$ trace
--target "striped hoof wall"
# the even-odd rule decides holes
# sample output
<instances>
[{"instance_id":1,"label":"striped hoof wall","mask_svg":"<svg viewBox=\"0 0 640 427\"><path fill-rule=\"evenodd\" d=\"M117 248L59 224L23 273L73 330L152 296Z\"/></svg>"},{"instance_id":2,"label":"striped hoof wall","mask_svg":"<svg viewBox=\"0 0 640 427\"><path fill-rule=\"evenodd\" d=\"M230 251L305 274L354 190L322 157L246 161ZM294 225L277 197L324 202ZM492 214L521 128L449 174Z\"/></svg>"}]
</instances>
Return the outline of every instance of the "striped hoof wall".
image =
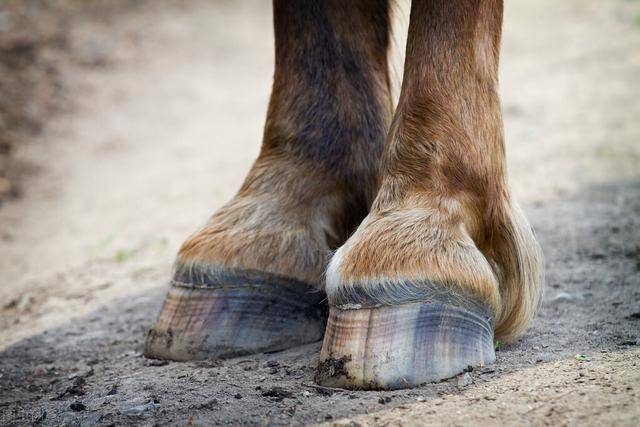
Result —
<instances>
[{"instance_id":1,"label":"striped hoof wall","mask_svg":"<svg viewBox=\"0 0 640 427\"><path fill-rule=\"evenodd\" d=\"M246 270L222 270L199 267L177 270L157 321L148 334L145 351L147 357L182 361L209 358L227 358L261 352L282 350L294 346L317 341L322 338L326 322L326 308L322 302L325 298L324 294L301 282L276 275Z\"/></svg>"},{"instance_id":2,"label":"striped hoof wall","mask_svg":"<svg viewBox=\"0 0 640 427\"><path fill-rule=\"evenodd\" d=\"M477 304L466 308L435 302L412 302L398 305L386 305L368 308L331 307L322 349L316 379L319 385L351 389L398 389L415 387L425 383L435 382L455 376L471 366L483 366L495 361L491 316L487 310L477 310Z\"/></svg>"}]
</instances>

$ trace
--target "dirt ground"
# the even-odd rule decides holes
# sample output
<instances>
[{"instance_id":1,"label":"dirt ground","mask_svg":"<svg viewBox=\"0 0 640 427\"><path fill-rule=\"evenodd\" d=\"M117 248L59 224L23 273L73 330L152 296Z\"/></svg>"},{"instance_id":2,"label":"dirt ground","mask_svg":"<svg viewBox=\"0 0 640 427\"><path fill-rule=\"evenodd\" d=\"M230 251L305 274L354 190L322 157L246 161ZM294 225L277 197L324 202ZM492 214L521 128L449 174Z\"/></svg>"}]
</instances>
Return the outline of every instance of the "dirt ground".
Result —
<instances>
[{"instance_id":1,"label":"dirt ground","mask_svg":"<svg viewBox=\"0 0 640 427\"><path fill-rule=\"evenodd\" d=\"M547 264L546 293L540 314L521 341L499 349L497 363L450 380L412 390L385 392L353 392L316 387L312 380L320 343L280 352L222 361L171 363L148 360L141 355L145 335L162 303L174 255L180 242L236 191L258 150L269 91L273 62L270 5L255 1L161 1L143 3L120 0L120 7L103 7L65 22L72 60L61 62L65 98L70 104L46 120L40 133L11 153L13 160L29 173L22 174L23 195L0 206L0 425L186 425L232 424L275 425L328 422L337 425L640 425L640 2L636 0L511 0L506 2L501 81L511 182L541 241ZM0 12L0 31L7 15Z\"/></svg>"}]
</instances>

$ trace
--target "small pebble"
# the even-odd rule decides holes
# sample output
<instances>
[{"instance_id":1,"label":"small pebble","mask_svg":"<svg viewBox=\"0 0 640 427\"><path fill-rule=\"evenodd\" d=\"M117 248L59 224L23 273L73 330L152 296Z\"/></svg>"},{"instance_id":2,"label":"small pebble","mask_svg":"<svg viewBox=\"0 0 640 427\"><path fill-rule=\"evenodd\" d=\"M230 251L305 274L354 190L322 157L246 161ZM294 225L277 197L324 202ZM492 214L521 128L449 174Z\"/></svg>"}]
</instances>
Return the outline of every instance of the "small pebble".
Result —
<instances>
[{"instance_id":1,"label":"small pebble","mask_svg":"<svg viewBox=\"0 0 640 427\"><path fill-rule=\"evenodd\" d=\"M465 387L469 385L473 382L471 375L469 373L465 373L457 378L457 386L460 387Z\"/></svg>"},{"instance_id":2,"label":"small pebble","mask_svg":"<svg viewBox=\"0 0 640 427\"><path fill-rule=\"evenodd\" d=\"M576 301L577 297L567 292L560 292L557 294L552 298L551 298L549 302L553 304Z\"/></svg>"},{"instance_id":3,"label":"small pebble","mask_svg":"<svg viewBox=\"0 0 640 427\"><path fill-rule=\"evenodd\" d=\"M123 414L129 416L138 416L142 415L146 412L160 407L160 404L154 399L145 404L129 408L123 411Z\"/></svg>"}]
</instances>

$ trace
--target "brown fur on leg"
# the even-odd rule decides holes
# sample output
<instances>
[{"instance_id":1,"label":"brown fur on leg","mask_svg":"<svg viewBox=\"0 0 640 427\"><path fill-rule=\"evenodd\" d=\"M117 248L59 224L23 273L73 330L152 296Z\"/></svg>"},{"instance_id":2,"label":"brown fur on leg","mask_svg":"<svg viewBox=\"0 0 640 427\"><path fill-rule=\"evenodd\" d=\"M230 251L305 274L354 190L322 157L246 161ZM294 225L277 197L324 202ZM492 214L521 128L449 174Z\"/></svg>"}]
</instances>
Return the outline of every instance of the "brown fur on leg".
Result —
<instances>
[{"instance_id":1,"label":"brown fur on leg","mask_svg":"<svg viewBox=\"0 0 640 427\"><path fill-rule=\"evenodd\" d=\"M320 286L330 250L340 245L367 213L378 186L379 161L391 116L391 99L387 66L387 53L389 42L389 5L387 0L342 2L335 0L274 0L276 60L273 88L268 110L261 152L238 194L212 217L208 224L185 242L179 253L178 264L201 263L223 267L246 268L280 274Z\"/></svg>"},{"instance_id":2,"label":"brown fur on leg","mask_svg":"<svg viewBox=\"0 0 640 427\"><path fill-rule=\"evenodd\" d=\"M188 239L180 250L171 287L157 321L148 335L145 352L147 356L179 360L226 357L265 351L275 351L321 339L325 327L324 296L318 292L330 250L340 245L368 211L378 185L377 176L384 139L390 119L391 102L386 59L388 44L389 9L387 0L360 0L345 2L334 0L274 0L276 63L273 88L268 110L261 152L236 196L218 211L203 228Z\"/></svg>"},{"instance_id":3,"label":"brown fur on leg","mask_svg":"<svg viewBox=\"0 0 640 427\"><path fill-rule=\"evenodd\" d=\"M330 302L345 300L361 286L371 296L386 288L400 299L413 294L420 281L451 288L451 292L469 293L479 297L493 309L496 338L507 341L516 338L531 320L541 293L543 277L541 252L528 223L509 195L497 77L502 18L502 2L498 0L413 0L412 5L403 85L399 103L383 157L381 187L370 213L355 233L331 260L327 275L327 288Z\"/></svg>"}]
</instances>

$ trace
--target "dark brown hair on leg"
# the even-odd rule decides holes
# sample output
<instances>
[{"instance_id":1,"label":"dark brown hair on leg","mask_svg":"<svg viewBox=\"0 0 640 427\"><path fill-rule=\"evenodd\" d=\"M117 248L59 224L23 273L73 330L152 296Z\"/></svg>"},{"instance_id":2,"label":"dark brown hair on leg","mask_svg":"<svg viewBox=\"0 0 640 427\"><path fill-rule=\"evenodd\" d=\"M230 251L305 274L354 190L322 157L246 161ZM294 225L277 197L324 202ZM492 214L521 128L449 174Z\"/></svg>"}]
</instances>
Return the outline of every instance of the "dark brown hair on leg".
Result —
<instances>
[{"instance_id":1,"label":"dark brown hair on leg","mask_svg":"<svg viewBox=\"0 0 640 427\"><path fill-rule=\"evenodd\" d=\"M344 2L333 0L274 0L275 53L274 83L268 109L261 152L236 196L215 213L205 226L185 241L179 252L172 285L158 320L148 336L146 355L177 359L229 356L284 348L320 339L324 329L325 318L321 308L324 273L331 251L342 243L367 213L377 190L379 162L391 116L391 100L386 59L389 41L389 6L387 0L359 0Z\"/></svg>"},{"instance_id":2,"label":"dark brown hair on leg","mask_svg":"<svg viewBox=\"0 0 640 427\"><path fill-rule=\"evenodd\" d=\"M334 256L327 271L327 290L331 311L321 358L324 362L349 355L350 361L340 375L319 377L321 384L347 387L388 388L406 387L455 375L468 366L493 362L493 331L500 340L512 340L521 334L535 312L542 286L542 256L530 226L511 197L507 181L502 119L498 91L498 63L503 7L501 0L412 0L404 77L400 99L383 154L380 190L367 217Z\"/></svg>"}]
</instances>

